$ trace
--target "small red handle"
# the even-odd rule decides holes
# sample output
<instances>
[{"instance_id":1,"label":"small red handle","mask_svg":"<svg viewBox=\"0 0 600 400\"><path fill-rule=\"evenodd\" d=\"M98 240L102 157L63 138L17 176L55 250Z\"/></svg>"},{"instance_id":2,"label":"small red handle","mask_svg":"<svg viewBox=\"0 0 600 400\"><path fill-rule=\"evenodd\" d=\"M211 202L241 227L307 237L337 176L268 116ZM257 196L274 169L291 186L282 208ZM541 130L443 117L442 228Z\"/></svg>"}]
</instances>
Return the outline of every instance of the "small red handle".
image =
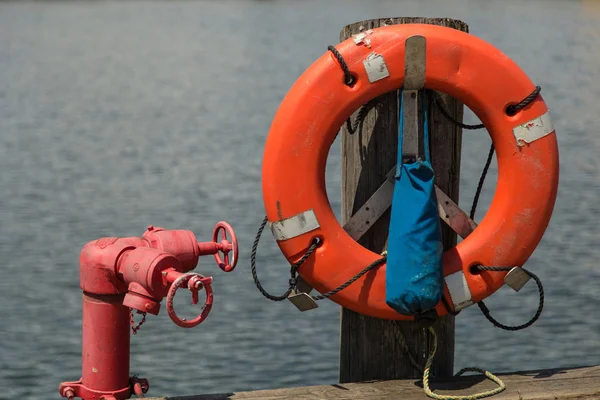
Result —
<instances>
[{"instance_id":1,"label":"small red handle","mask_svg":"<svg viewBox=\"0 0 600 400\"><path fill-rule=\"evenodd\" d=\"M213 299L213 293L211 285L212 282L212 278L203 276L197 273L188 273L180 276L173 282L168 292L166 301L168 314L172 321L177 325L184 328L191 328L196 326L203 322L207 317L212 307ZM198 300L198 291L203 288L206 294L206 301L199 316L191 320L188 320L180 318L176 315L173 305L173 300L178 289L187 285L192 293L192 304L197 304Z\"/></svg>"},{"instance_id":2,"label":"small red handle","mask_svg":"<svg viewBox=\"0 0 600 400\"><path fill-rule=\"evenodd\" d=\"M218 250L224 254L222 259L218 251L214 255L215 259L220 268L225 272L231 272L236 267L238 259L238 245L237 238L233 229L227 222L221 221L216 224L213 233L213 242L217 243ZM228 241L227 235L231 236L231 241ZM221 240L219 243L219 234L221 231ZM228 253L232 253L230 258Z\"/></svg>"}]
</instances>

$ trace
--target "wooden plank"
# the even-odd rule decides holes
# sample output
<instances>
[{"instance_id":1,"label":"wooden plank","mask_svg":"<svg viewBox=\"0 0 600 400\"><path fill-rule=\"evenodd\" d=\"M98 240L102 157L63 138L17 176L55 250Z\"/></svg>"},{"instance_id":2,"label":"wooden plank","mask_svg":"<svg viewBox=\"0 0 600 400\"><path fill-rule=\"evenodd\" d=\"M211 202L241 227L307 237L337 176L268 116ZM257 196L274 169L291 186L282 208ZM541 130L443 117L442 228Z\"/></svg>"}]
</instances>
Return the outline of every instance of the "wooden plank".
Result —
<instances>
[{"instance_id":1,"label":"wooden plank","mask_svg":"<svg viewBox=\"0 0 600 400\"><path fill-rule=\"evenodd\" d=\"M346 309L342 309L340 361L340 382L357 382L378 379L418 378L421 372L415 369L407 359L402 340L413 350L413 357L423 366L430 343L430 335L413 323L400 321L389 321L367 317ZM350 136L344 126L342 130L342 218L344 224L357 212L386 179L386 173L396 164L398 118L397 92L391 92L376 99L374 108L369 112L362 125L362 130ZM439 112L428 98L431 156L436 175L436 183L454 202L458 204L459 177L461 142L461 129L449 123ZM432 370L434 376L449 376L453 375L454 349L454 317L448 316L438 320L434 326L439 339L438 352ZM403 23L426 23L450 27L463 31L468 31L467 25L461 21L445 18L386 18L359 22L346 26L341 33L342 41L361 31L387 25ZM390 213L389 209L358 242L378 254L386 248ZM448 111L455 119L462 121L462 104L442 93L442 101ZM455 247L457 237L444 223L442 227L445 249Z\"/></svg>"},{"instance_id":2,"label":"wooden plank","mask_svg":"<svg viewBox=\"0 0 600 400\"><path fill-rule=\"evenodd\" d=\"M397 380L393 381L385 381L328 385L233 393L178 397L163 397L147 398L146 400L304 400L329 399L351 400L384 399L421 400L430 399L424 394L420 380ZM583 400L600 399L600 366L591 367L529 371L499 375L508 387L505 391L489 399L496 400ZM433 379L430 386L437 394L452 395L463 395L480 392L483 390L493 388L494 384L478 375L464 377Z\"/></svg>"}]
</instances>

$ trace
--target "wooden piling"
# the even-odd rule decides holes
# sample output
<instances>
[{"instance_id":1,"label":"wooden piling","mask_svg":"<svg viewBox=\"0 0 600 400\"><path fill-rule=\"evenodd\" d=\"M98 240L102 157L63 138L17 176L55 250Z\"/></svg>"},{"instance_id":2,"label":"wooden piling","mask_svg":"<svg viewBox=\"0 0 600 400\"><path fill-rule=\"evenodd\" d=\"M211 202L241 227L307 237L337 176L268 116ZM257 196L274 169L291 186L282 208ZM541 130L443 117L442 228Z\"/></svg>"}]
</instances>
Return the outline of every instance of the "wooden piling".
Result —
<instances>
[{"instance_id":1,"label":"wooden piling","mask_svg":"<svg viewBox=\"0 0 600 400\"><path fill-rule=\"evenodd\" d=\"M410 350L419 364L424 366L431 339L425 331L412 322L382 320L364 316L347 309L342 309L340 359L340 383L409 378L419 378L421 374L408 360L405 348ZM344 225L385 180L387 174L396 163L398 120L397 91L380 96L364 120L361 130L350 136L344 126L342 133L342 215ZM461 129L447 120L434 106L430 97L428 103L430 134L430 151L437 185L458 204L461 141ZM432 369L433 376L449 376L453 375L454 351L454 317L446 316L436 321L434 328L438 336L438 350ZM387 25L406 23L424 23L449 27L468 32L468 26L464 22L446 18L403 18L370 19L346 26L339 37L344 40L361 31ZM358 242L375 252L382 252L386 246L390 213L389 209ZM440 92L447 111L458 121L462 121L463 104ZM444 247L449 248L456 246L456 234L442 223Z\"/></svg>"}]
</instances>

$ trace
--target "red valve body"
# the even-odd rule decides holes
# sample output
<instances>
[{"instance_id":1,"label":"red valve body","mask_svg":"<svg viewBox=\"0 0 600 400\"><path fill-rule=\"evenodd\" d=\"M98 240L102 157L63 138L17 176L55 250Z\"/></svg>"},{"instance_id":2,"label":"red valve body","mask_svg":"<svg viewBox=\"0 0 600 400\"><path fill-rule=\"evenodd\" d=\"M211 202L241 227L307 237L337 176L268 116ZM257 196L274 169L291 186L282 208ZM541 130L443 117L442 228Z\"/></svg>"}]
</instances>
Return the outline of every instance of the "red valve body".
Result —
<instances>
[{"instance_id":1,"label":"red valve body","mask_svg":"<svg viewBox=\"0 0 600 400\"><path fill-rule=\"evenodd\" d=\"M135 237L123 238L109 237L92 241L85 245L80 254L80 285L83 291L83 315L82 378L76 382L63 382L58 390L65 398L73 394L86 400L113 399L128 399L132 394L132 386L129 374L130 334L129 308L158 315L161 300L167 293L171 283L185 273L195 268L200 254L199 245L193 233L185 230L166 230L150 226L141 239ZM139 379L147 389L147 381Z\"/></svg>"}]
</instances>

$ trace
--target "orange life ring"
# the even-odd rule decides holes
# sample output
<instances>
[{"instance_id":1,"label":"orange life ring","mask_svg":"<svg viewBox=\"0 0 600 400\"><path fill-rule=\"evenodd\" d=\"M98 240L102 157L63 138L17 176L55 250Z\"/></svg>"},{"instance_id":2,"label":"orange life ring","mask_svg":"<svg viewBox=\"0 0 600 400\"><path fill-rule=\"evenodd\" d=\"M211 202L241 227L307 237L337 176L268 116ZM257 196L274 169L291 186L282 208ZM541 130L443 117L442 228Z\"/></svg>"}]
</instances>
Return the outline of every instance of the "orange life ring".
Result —
<instances>
[{"instance_id":1,"label":"orange life ring","mask_svg":"<svg viewBox=\"0 0 600 400\"><path fill-rule=\"evenodd\" d=\"M262 171L264 204L280 249L291 264L297 262L307 250L313 238L322 237L322 244L300 269L298 274L319 292L324 293L342 284L382 256L361 246L347 234L337 220L327 198L325 179L326 158L340 126L361 105L382 94L402 88L405 83L405 41L412 36L425 37L425 56L424 87L447 93L463 102L478 116L488 129L497 153L498 165L498 180L496 192L488 212L476 229L455 247L444 253L445 298L455 310L448 310L441 301L435 309L440 316L466 307L487 297L502 286L505 273L491 272L472 273L471 266L478 264L496 266L523 266L541 239L551 217L557 193L559 164L556 135L543 100L539 95L526 107L510 117L505 109L529 95L536 88L525 73L511 60L496 48L475 36L449 28L418 24L409 24L375 28L369 35L370 44L349 39L336 46L356 81L352 87L345 85L339 62L330 51L315 61L298 79L284 99L272 123L265 146ZM385 303L385 265L381 265L332 297L335 302L358 313L385 319L414 319L409 316L399 314ZM378 70L369 70L372 61L379 62Z\"/></svg>"}]
</instances>

